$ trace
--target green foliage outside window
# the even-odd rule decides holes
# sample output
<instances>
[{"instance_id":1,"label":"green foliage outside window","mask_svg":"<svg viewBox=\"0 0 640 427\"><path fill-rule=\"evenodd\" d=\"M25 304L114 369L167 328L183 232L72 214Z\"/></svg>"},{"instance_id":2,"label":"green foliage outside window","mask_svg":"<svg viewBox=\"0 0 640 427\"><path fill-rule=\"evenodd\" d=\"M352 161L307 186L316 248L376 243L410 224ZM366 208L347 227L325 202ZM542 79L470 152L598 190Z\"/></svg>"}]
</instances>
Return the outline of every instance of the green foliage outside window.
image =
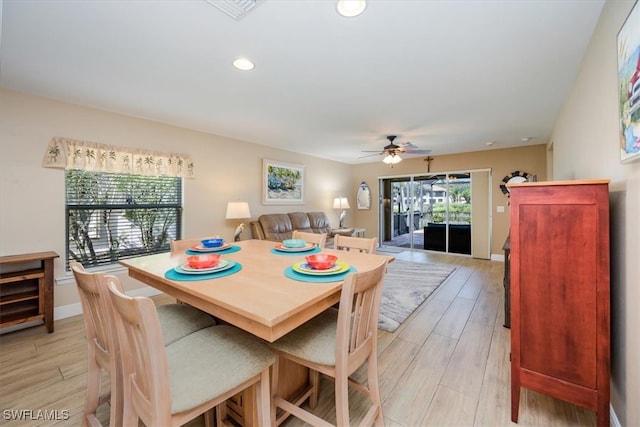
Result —
<instances>
[{"instance_id":1,"label":"green foliage outside window","mask_svg":"<svg viewBox=\"0 0 640 427\"><path fill-rule=\"evenodd\" d=\"M159 177L70 170L66 174L67 248L67 261L74 260L86 266L93 266L114 263L120 259L169 250L169 243L171 239L179 238L179 225L182 206L181 178L163 176Z\"/></svg>"}]
</instances>

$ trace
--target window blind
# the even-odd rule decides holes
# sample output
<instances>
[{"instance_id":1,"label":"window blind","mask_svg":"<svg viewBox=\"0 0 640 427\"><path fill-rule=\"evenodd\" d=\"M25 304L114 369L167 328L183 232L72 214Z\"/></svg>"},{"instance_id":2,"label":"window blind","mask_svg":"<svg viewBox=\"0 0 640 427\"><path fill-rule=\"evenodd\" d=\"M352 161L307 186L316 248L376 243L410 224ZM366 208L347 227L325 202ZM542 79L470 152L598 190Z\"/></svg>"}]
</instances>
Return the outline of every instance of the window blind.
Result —
<instances>
[{"instance_id":1,"label":"window blind","mask_svg":"<svg viewBox=\"0 0 640 427\"><path fill-rule=\"evenodd\" d=\"M182 205L182 178L173 176L151 176L98 172L90 172L79 170L66 170L66 249L67 261L75 260L87 267L91 267L116 263L121 259L168 251L171 240L180 238Z\"/></svg>"}]
</instances>

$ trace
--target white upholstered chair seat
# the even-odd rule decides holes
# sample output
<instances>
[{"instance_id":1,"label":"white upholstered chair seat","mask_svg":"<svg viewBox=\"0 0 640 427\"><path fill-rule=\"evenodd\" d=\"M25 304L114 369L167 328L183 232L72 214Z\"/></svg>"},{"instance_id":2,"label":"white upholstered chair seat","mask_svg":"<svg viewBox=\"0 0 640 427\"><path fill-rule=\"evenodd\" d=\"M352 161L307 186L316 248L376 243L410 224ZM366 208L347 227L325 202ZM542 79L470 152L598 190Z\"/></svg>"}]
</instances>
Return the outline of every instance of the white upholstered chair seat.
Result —
<instances>
[{"instance_id":1,"label":"white upholstered chair seat","mask_svg":"<svg viewBox=\"0 0 640 427\"><path fill-rule=\"evenodd\" d=\"M272 348L312 362L327 366L335 366L336 360L336 336L337 328L338 310L334 308L330 308L289 333L276 341L270 344Z\"/></svg>"},{"instance_id":2,"label":"white upholstered chair seat","mask_svg":"<svg viewBox=\"0 0 640 427\"><path fill-rule=\"evenodd\" d=\"M178 340L192 333L208 327L216 325L214 318L208 314L191 306L184 304L173 303L164 305L157 307L159 321L165 346L169 345Z\"/></svg>"},{"instance_id":3,"label":"white upholstered chair seat","mask_svg":"<svg viewBox=\"0 0 640 427\"><path fill-rule=\"evenodd\" d=\"M249 334L231 326L221 325L199 330L176 341L166 347L171 397L171 413L176 414L202 404L233 389L264 371L275 361L275 356L266 345Z\"/></svg>"}]
</instances>

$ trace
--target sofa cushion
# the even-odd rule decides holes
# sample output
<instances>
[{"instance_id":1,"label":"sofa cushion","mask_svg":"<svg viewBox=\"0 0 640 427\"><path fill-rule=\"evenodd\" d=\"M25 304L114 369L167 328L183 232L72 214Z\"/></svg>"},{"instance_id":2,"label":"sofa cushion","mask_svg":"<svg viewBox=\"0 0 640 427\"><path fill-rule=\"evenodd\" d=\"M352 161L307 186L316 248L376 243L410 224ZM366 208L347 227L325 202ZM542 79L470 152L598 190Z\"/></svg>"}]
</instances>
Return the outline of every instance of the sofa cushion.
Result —
<instances>
[{"instance_id":1,"label":"sofa cushion","mask_svg":"<svg viewBox=\"0 0 640 427\"><path fill-rule=\"evenodd\" d=\"M261 216L257 219L261 226L266 240L279 241L292 238L293 226L289 217L287 214L266 214Z\"/></svg>"},{"instance_id":2,"label":"sofa cushion","mask_svg":"<svg viewBox=\"0 0 640 427\"><path fill-rule=\"evenodd\" d=\"M327 216L324 212L308 212L307 215L309 219L310 225L311 230L315 233L326 233L328 237L333 236L332 229L329 220Z\"/></svg>"},{"instance_id":3,"label":"sofa cushion","mask_svg":"<svg viewBox=\"0 0 640 427\"><path fill-rule=\"evenodd\" d=\"M286 239L292 238L293 230L316 233L319 234L323 233L327 234L326 247L332 247L333 243L333 234L328 217L324 212L295 212L287 214L267 214L261 215L258 219L250 222L253 238L262 240L279 241Z\"/></svg>"},{"instance_id":4,"label":"sofa cushion","mask_svg":"<svg viewBox=\"0 0 640 427\"><path fill-rule=\"evenodd\" d=\"M287 213L290 219L292 224L293 230L296 230L304 232L313 232L313 231L310 225L310 221L307 213L301 212L294 212L292 213Z\"/></svg>"}]
</instances>

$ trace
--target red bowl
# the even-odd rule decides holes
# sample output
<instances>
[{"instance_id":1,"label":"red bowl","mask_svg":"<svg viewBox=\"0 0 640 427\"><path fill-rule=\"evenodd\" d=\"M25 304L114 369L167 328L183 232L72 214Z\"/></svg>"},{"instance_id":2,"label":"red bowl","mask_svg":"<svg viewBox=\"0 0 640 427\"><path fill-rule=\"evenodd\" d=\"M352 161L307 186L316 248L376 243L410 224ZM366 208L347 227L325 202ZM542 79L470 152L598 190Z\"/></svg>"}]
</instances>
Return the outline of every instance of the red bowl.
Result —
<instances>
[{"instance_id":1,"label":"red bowl","mask_svg":"<svg viewBox=\"0 0 640 427\"><path fill-rule=\"evenodd\" d=\"M187 262L189 267L197 269L211 268L216 266L219 262L221 255L219 254L208 254L206 255L196 255L187 257Z\"/></svg>"},{"instance_id":2,"label":"red bowl","mask_svg":"<svg viewBox=\"0 0 640 427\"><path fill-rule=\"evenodd\" d=\"M329 254L323 254L319 254L309 255L305 257L308 265L312 268L318 270L324 270L332 268L335 264L338 258L337 256Z\"/></svg>"}]
</instances>

